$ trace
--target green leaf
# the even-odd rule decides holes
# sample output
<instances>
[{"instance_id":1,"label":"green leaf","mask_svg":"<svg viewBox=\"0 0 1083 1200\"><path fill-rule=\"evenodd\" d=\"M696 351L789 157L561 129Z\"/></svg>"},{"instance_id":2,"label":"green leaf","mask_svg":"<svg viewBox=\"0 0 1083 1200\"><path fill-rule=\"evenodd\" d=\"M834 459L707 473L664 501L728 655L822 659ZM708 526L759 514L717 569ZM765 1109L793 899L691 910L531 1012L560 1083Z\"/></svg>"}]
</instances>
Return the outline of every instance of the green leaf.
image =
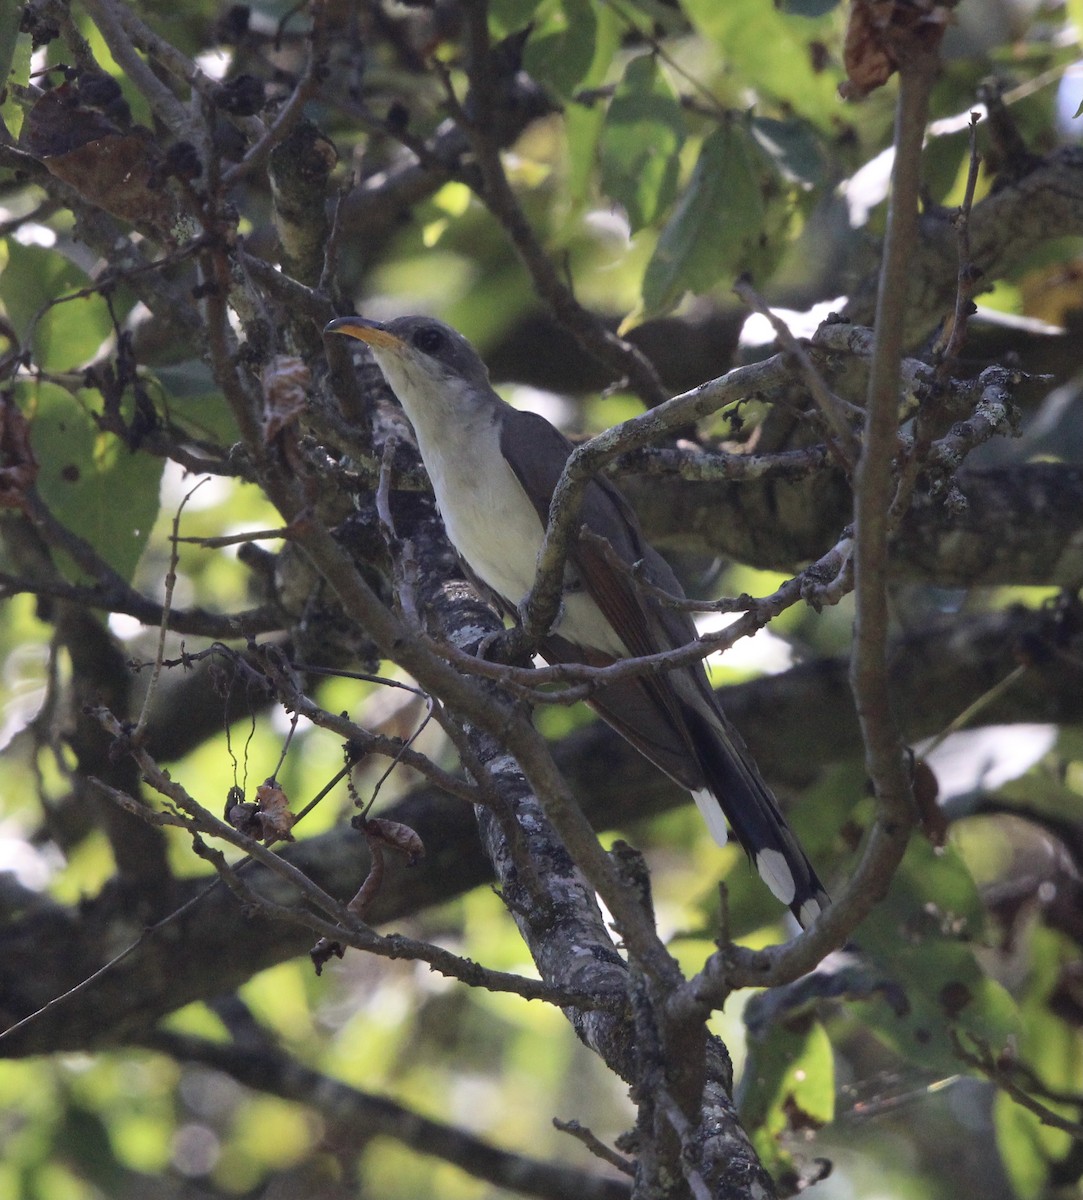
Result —
<instances>
[{"instance_id":1,"label":"green leaf","mask_svg":"<svg viewBox=\"0 0 1083 1200\"><path fill-rule=\"evenodd\" d=\"M784 179L805 188L810 188L823 184L826 174L826 163L821 143L812 126L796 118L784 121L761 117L753 117L750 123L751 133L761 151L772 161Z\"/></svg>"},{"instance_id":2,"label":"green leaf","mask_svg":"<svg viewBox=\"0 0 1083 1200\"><path fill-rule=\"evenodd\" d=\"M1019 1002L1023 1020L1014 1048L1018 1062L1034 1073L1041 1086L1054 1092L1072 1094L1078 1090L1083 1054L1077 1026L1064 1018L1056 997L1077 966L1078 948L1073 940L1039 924L1029 933L1027 945L1027 971L1025 985L1020 986ZM1062 1158L1070 1146L1069 1134L1041 1122L1039 1118L1002 1092L995 1098L994 1119L998 1146L1017 1195L1026 1200L1046 1193L1051 1164ZM1078 1105L1057 1103L1039 1092L1038 1100L1069 1120L1078 1120Z\"/></svg>"},{"instance_id":3,"label":"green leaf","mask_svg":"<svg viewBox=\"0 0 1083 1200\"><path fill-rule=\"evenodd\" d=\"M610 104L601 141L601 173L603 190L624 207L633 233L655 221L669 206L676 192L679 168L679 152L684 140L684 120L678 99L653 54L645 54L631 60Z\"/></svg>"},{"instance_id":4,"label":"green leaf","mask_svg":"<svg viewBox=\"0 0 1083 1200\"><path fill-rule=\"evenodd\" d=\"M773 101L791 111L814 121L827 132L839 118L837 86L843 77L837 60L826 69L819 49L825 41L834 45L839 35L836 18L830 13L813 21L806 15L793 15L761 0L682 0L682 8L695 28L714 43L725 69L731 92L724 99L729 103L747 103L747 89L760 101Z\"/></svg>"},{"instance_id":5,"label":"green leaf","mask_svg":"<svg viewBox=\"0 0 1083 1200\"><path fill-rule=\"evenodd\" d=\"M1019 1032L1019 1012L1007 992L985 974L973 949L984 933L981 899L960 855L950 846L935 851L924 839L914 838L885 901L868 917L859 934L862 947L883 973L885 981L881 1000L855 1002L853 1009L873 1032L909 1061L949 1075L961 1069L952 1036L970 1034L996 1051Z\"/></svg>"},{"instance_id":6,"label":"green leaf","mask_svg":"<svg viewBox=\"0 0 1083 1200\"><path fill-rule=\"evenodd\" d=\"M18 39L22 14L17 6L8 6L4 11L0 11L0 79L7 80L12 67ZM26 80L17 80L17 82L25 84Z\"/></svg>"},{"instance_id":7,"label":"green leaf","mask_svg":"<svg viewBox=\"0 0 1083 1200\"><path fill-rule=\"evenodd\" d=\"M147 454L133 453L114 436L100 431L85 405L93 393L81 392L77 397L55 384L22 384L17 390L17 398L31 420L31 444L40 466L37 488L52 513L67 529L81 537L125 580L131 579L157 517L163 462ZM84 582L86 576L73 563L61 564L71 579Z\"/></svg>"},{"instance_id":8,"label":"green leaf","mask_svg":"<svg viewBox=\"0 0 1083 1200\"><path fill-rule=\"evenodd\" d=\"M572 99L565 109L564 125L569 167L568 174L568 192L573 209L580 209L588 199L597 156L597 150L606 116L605 108L601 102L583 104ZM581 87L588 88L597 86L607 79L614 56L619 48L622 28L612 7L604 5L597 14L597 29L593 62L581 82Z\"/></svg>"},{"instance_id":9,"label":"green leaf","mask_svg":"<svg viewBox=\"0 0 1083 1200\"><path fill-rule=\"evenodd\" d=\"M727 121L705 139L691 178L661 234L644 276L643 297L645 312L654 314L674 306L686 291L704 292L724 278L732 279L744 272L769 268L772 251L767 238L768 200L780 193L780 181L756 147L745 122Z\"/></svg>"},{"instance_id":10,"label":"green leaf","mask_svg":"<svg viewBox=\"0 0 1083 1200\"><path fill-rule=\"evenodd\" d=\"M1049 1169L1052 1162L1064 1156L1070 1148L1071 1140L1068 1133L1042 1125L1037 1115L1019 1105L1002 1091L995 1096L993 1115L998 1147L1015 1195L1021 1200L1034 1200L1048 1193Z\"/></svg>"},{"instance_id":11,"label":"green leaf","mask_svg":"<svg viewBox=\"0 0 1083 1200\"><path fill-rule=\"evenodd\" d=\"M487 8L491 34L495 41L524 28L533 18L536 10L544 0L491 0Z\"/></svg>"},{"instance_id":12,"label":"green leaf","mask_svg":"<svg viewBox=\"0 0 1083 1200\"><path fill-rule=\"evenodd\" d=\"M107 1125L101 1113L74 1101L66 1107L55 1131L55 1147L57 1154L75 1166L80 1174L93 1182L103 1195L120 1195L125 1174L114 1152Z\"/></svg>"},{"instance_id":13,"label":"green leaf","mask_svg":"<svg viewBox=\"0 0 1083 1200\"><path fill-rule=\"evenodd\" d=\"M106 302L97 294L46 307L59 297L86 287L89 281L86 275L55 250L33 245L25 246L11 240L7 242L8 261L0 281L0 299L22 341L30 340L35 364L49 371L69 371L89 361L114 329Z\"/></svg>"},{"instance_id":14,"label":"green leaf","mask_svg":"<svg viewBox=\"0 0 1083 1200\"><path fill-rule=\"evenodd\" d=\"M823 1026L809 1017L772 1025L765 1038L749 1038L747 1059L738 1090L737 1100L742 1123L749 1132L756 1148L769 1170L776 1171L785 1164L778 1142L785 1133L822 1127L833 1119L835 1090L834 1060L831 1045Z\"/></svg>"},{"instance_id":15,"label":"green leaf","mask_svg":"<svg viewBox=\"0 0 1083 1200\"><path fill-rule=\"evenodd\" d=\"M549 88L561 99L567 100L589 71L594 58L597 21L590 0L558 0L539 6L536 27L524 50L524 67L530 75Z\"/></svg>"},{"instance_id":16,"label":"green leaf","mask_svg":"<svg viewBox=\"0 0 1083 1200\"><path fill-rule=\"evenodd\" d=\"M23 109L15 99L11 85L18 84L24 87L28 84L32 53L32 40L29 34L20 35L20 26L23 14L23 6L16 4L0 6L0 81L4 81L7 94L0 106L0 115L13 138L18 136L22 126Z\"/></svg>"},{"instance_id":17,"label":"green leaf","mask_svg":"<svg viewBox=\"0 0 1083 1200\"><path fill-rule=\"evenodd\" d=\"M215 383L209 366L202 359L190 359L177 363L155 368L153 375L148 378L148 386L158 405L167 413L168 417L202 437L210 437L221 445L230 445L240 439L240 434L232 411ZM160 386L160 392L152 386L155 381Z\"/></svg>"}]
</instances>

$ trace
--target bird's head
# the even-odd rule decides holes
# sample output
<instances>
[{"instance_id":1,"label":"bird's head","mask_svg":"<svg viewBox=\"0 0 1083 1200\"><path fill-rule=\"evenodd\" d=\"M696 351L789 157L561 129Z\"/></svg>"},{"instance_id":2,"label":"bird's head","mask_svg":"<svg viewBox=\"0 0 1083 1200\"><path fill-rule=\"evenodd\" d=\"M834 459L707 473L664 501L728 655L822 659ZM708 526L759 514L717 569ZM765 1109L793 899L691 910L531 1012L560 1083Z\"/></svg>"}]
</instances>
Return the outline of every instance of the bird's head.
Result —
<instances>
[{"instance_id":1,"label":"bird's head","mask_svg":"<svg viewBox=\"0 0 1083 1200\"><path fill-rule=\"evenodd\" d=\"M426 316L405 316L383 324L354 315L335 319L326 326L325 333L343 334L365 342L371 347L375 359L412 421L449 412L462 416L473 408L490 405L494 398L487 370L479 355L464 337L446 324Z\"/></svg>"}]
</instances>

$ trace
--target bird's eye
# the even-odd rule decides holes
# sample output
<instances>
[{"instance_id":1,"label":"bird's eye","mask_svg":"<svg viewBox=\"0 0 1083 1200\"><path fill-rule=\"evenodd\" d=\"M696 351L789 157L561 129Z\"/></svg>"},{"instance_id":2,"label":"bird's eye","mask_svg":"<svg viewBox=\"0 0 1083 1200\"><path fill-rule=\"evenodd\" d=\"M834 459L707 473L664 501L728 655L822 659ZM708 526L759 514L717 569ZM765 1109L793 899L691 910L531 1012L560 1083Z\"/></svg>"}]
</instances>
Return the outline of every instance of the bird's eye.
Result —
<instances>
[{"instance_id":1,"label":"bird's eye","mask_svg":"<svg viewBox=\"0 0 1083 1200\"><path fill-rule=\"evenodd\" d=\"M444 333L434 326L425 326L418 330L413 339L416 347L425 354L433 355L439 352L445 344L446 340Z\"/></svg>"}]
</instances>

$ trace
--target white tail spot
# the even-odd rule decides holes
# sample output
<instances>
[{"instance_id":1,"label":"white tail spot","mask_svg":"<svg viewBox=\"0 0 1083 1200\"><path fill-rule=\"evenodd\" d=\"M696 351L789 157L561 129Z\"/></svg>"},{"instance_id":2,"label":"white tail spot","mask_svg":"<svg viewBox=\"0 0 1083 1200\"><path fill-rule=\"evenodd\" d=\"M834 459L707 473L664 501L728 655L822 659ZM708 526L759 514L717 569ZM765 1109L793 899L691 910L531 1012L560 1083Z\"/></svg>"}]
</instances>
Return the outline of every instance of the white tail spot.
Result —
<instances>
[{"instance_id":1,"label":"white tail spot","mask_svg":"<svg viewBox=\"0 0 1083 1200\"><path fill-rule=\"evenodd\" d=\"M796 883L785 857L780 851L772 849L763 849L754 856L757 871L772 893L782 903L789 906L796 894Z\"/></svg>"},{"instance_id":2,"label":"white tail spot","mask_svg":"<svg viewBox=\"0 0 1083 1200\"><path fill-rule=\"evenodd\" d=\"M803 929L807 929L812 923L824 910L823 904L814 897L808 899L801 905L797 919Z\"/></svg>"},{"instance_id":3,"label":"white tail spot","mask_svg":"<svg viewBox=\"0 0 1083 1200\"><path fill-rule=\"evenodd\" d=\"M701 815L713 839L720 847L724 847L728 840L728 830L725 818L719 803L712 793L707 788L691 792Z\"/></svg>"}]
</instances>

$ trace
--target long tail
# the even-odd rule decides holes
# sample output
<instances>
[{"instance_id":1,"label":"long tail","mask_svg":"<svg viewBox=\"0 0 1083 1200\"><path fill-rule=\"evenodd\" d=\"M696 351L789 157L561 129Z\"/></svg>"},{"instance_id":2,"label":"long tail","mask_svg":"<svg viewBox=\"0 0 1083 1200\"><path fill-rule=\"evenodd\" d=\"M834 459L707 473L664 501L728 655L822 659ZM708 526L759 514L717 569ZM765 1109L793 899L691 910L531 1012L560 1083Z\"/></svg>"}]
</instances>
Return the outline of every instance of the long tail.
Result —
<instances>
[{"instance_id":1,"label":"long tail","mask_svg":"<svg viewBox=\"0 0 1083 1200\"><path fill-rule=\"evenodd\" d=\"M830 901L812 865L782 813L775 798L758 771L743 742L723 714L717 711L708 716L686 704L682 712L707 786L692 793L712 835L722 844L726 841L723 815L771 893L791 910L803 928L808 926Z\"/></svg>"},{"instance_id":2,"label":"long tail","mask_svg":"<svg viewBox=\"0 0 1083 1200\"><path fill-rule=\"evenodd\" d=\"M692 671L665 676L632 678L603 687L588 701L605 720L672 779L691 792L714 840L723 846L727 840L727 823L771 892L791 910L805 928L829 902L828 895L741 739L718 705L705 677L701 681ZM543 650L548 661L583 661L583 651L557 639L550 639Z\"/></svg>"}]
</instances>

